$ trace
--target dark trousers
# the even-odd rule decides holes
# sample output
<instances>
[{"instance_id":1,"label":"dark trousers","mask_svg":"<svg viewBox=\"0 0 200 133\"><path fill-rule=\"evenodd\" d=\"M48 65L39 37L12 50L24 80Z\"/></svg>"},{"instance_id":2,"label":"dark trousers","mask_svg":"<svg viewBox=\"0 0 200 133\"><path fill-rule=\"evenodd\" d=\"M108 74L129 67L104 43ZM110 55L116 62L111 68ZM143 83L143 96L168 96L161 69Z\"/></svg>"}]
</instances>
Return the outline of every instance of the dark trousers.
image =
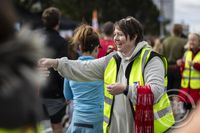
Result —
<instances>
[{"instance_id":1,"label":"dark trousers","mask_svg":"<svg viewBox=\"0 0 200 133\"><path fill-rule=\"evenodd\" d=\"M168 70L168 76L167 74L168 79L168 83L167 87L168 93L167 91L168 95L176 95L178 94L178 90L174 91L170 90L173 89L180 89L181 79L181 75L179 69L175 66L177 65L169 65Z\"/></svg>"}]
</instances>

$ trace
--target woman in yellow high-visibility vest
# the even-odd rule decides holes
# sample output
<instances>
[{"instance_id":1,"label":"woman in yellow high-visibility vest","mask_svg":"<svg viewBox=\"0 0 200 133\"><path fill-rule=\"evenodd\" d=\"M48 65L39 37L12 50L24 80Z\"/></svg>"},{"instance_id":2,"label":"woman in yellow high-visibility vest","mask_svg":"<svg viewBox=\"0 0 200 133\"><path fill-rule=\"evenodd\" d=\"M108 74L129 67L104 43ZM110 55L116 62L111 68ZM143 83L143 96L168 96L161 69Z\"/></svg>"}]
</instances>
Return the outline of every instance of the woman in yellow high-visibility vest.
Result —
<instances>
[{"instance_id":1,"label":"woman in yellow high-visibility vest","mask_svg":"<svg viewBox=\"0 0 200 133\"><path fill-rule=\"evenodd\" d=\"M190 33L188 36L188 44L187 42L188 49L185 53L183 59L181 59L177 61L177 65L181 67L180 68L182 71L181 90L180 88L179 97L180 101L184 102L184 107L187 111L188 108L189 110L192 109L192 104L196 104L199 101L200 97L200 35L196 33Z\"/></svg>"},{"instance_id":2,"label":"woman in yellow high-visibility vest","mask_svg":"<svg viewBox=\"0 0 200 133\"><path fill-rule=\"evenodd\" d=\"M154 133L160 133L164 132L170 128L174 123L174 119L167 94L166 94L164 82L165 81L167 65L164 58L156 53L152 52L152 48L148 44L146 41L143 41L143 29L141 23L133 17L128 17L115 22L114 41L117 47L117 52L112 53L104 57L95 60L87 61L73 61L66 58L56 59L44 58L39 61L39 66L48 68L52 67L55 68L61 75L69 79L81 81L90 81L94 80L103 79L104 81L104 112L103 133L133 133L135 128L134 125L134 107L136 103L137 91L138 85L150 85L154 96L154 104L153 108L154 118Z\"/></svg>"}]
</instances>

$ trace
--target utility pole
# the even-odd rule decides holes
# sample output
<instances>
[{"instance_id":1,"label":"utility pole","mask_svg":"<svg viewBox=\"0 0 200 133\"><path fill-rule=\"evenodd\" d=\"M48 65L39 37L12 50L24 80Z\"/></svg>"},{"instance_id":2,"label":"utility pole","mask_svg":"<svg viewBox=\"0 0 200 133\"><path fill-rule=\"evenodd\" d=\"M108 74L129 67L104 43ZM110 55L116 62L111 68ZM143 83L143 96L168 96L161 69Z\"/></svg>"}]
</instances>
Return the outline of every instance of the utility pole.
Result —
<instances>
[{"instance_id":1,"label":"utility pole","mask_svg":"<svg viewBox=\"0 0 200 133\"><path fill-rule=\"evenodd\" d=\"M164 37L164 18L165 20L164 15L164 7L163 3L164 5L164 0L160 0L160 14L159 18L160 24L160 37Z\"/></svg>"}]
</instances>

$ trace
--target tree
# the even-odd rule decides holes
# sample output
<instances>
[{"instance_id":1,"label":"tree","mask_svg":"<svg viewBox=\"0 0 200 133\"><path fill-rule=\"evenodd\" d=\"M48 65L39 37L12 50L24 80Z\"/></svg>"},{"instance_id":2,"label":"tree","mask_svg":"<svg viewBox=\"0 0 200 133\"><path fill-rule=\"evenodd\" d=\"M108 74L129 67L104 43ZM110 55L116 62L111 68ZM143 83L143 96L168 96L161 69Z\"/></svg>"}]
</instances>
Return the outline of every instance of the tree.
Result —
<instances>
[{"instance_id":1,"label":"tree","mask_svg":"<svg viewBox=\"0 0 200 133\"><path fill-rule=\"evenodd\" d=\"M25 6L28 9L32 9L30 4L34 5L34 3L39 1L40 2L42 6L40 7L45 8L51 5L51 6L55 6L59 8L62 12L65 16L66 15L72 19L81 22L86 22L90 24L91 22L92 16L92 12L95 8L98 12L99 22L103 23L107 21L114 21L118 20L127 16L132 16L138 19L144 26L145 34L151 34L158 35L159 31L159 23L158 19L159 15L159 12L155 5L153 4L152 0L105 0L107 1L101 0L22 0L25 1L29 7ZM16 0L14 1L19 1L19 4L21 0Z\"/></svg>"},{"instance_id":2,"label":"tree","mask_svg":"<svg viewBox=\"0 0 200 133\"><path fill-rule=\"evenodd\" d=\"M56 0L58 1L54 1L54 4L60 8L65 14L67 14L73 19L80 21L84 21L88 23L90 23L92 18L92 11L97 8L99 20L100 23L103 23L107 21L114 21L118 20L127 16L133 16L140 20L143 25L144 25L144 29L146 34L154 34L158 35L159 31L159 23L158 19L159 15L159 12L155 5L153 4L152 0L105 0L107 1L101 0Z\"/></svg>"}]
</instances>

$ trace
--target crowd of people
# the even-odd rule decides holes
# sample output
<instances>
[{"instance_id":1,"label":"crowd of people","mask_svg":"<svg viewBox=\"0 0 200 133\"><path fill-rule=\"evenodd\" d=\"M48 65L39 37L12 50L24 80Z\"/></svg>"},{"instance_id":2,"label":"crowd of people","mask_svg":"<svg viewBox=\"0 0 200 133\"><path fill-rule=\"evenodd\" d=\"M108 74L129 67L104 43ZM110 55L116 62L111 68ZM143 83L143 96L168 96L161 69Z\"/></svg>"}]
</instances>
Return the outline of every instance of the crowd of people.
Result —
<instances>
[{"instance_id":1,"label":"crowd of people","mask_svg":"<svg viewBox=\"0 0 200 133\"><path fill-rule=\"evenodd\" d=\"M143 41L143 29L141 23L133 17L127 17L116 22L114 26L114 41L117 48L117 52L113 52L108 55L101 58L89 61L84 61L70 60L66 57L58 59L44 58L39 61L39 67L52 68L52 67L56 70L64 77L71 80L82 81L82 82L100 80L104 80L104 97L104 119L102 123L103 125L103 132L125 132L130 133L134 132L134 107L136 103L137 91L136 91L138 86L149 85L154 96L154 105L153 112L159 114L154 121L155 126L154 127L155 132L163 132L169 130L174 123L174 119L172 111L170 107L170 102L168 98L167 94L164 89L165 87L165 76L167 72L166 67L166 59L160 55L152 51L151 48L146 41ZM165 121L163 119L167 119L170 121L168 123ZM86 40L81 40L80 43L86 42ZM165 122L165 126L161 123Z\"/></svg>"},{"instance_id":2,"label":"crowd of people","mask_svg":"<svg viewBox=\"0 0 200 133\"><path fill-rule=\"evenodd\" d=\"M114 22L109 21L103 24L100 32L93 29L93 27L87 24L81 24L75 29L72 36L67 40L60 36L59 31L61 12L57 7L50 7L44 10L41 17L43 22L44 28L31 31L26 27L17 32L14 28L15 21L17 16L12 7L10 1L3 0L0 6L0 14L2 23L0 27L3 34L0 34L1 73L0 104L2 108L0 112L0 132L33 133L43 132L41 122L45 119L49 119L54 133L62 133L64 128L62 122L67 114L66 109L72 106L68 119L70 123L66 133L121 133L146 132L153 133L182 132L184 128L174 130L175 126L182 123L176 123L176 121L183 119L186 114L195 114L198 110L193 111L198 104L200 97L200 34L196 33L190 33L187 38L183 37L183 28L181 24L175 24L172 29L171 35L162 39L158 38L154 39L155 44L149 44L150 40L145 40L144 30L142 24L135 18L131 16L126 17ZM148 99L151 93L153 97L152 108L146 106L142 107L141 103L150 105ZM141 117L146 120L138 122L138 114L135 113L141 113ZM149 89L142 92L137 90L145 87ZM137 129L138 125L143 125L144 129ZM136 111L139 108L143 108L143 113ZM6 10L9 14L3 14ZM152 117L148 117L151 113ZM188 130L187 125L185 129Z\"/></svg>"}]
</instances>

